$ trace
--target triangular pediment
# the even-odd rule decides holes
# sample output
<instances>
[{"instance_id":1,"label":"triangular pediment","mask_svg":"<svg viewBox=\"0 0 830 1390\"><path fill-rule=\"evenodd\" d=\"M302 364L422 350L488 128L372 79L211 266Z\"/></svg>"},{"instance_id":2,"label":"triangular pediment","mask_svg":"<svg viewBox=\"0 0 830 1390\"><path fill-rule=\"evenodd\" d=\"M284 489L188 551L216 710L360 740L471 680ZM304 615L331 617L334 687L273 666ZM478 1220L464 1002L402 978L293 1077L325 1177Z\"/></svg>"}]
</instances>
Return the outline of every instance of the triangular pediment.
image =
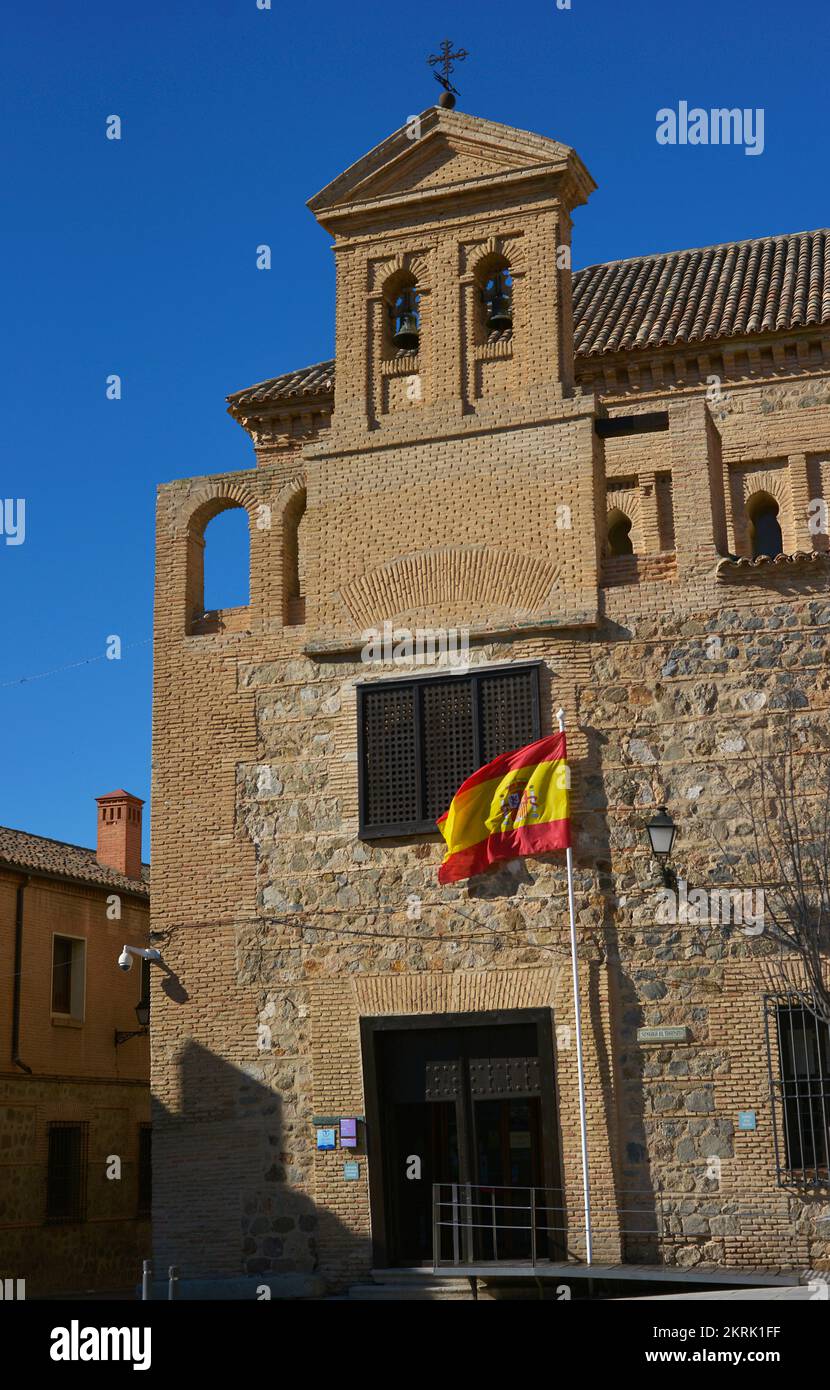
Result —
<instances>
[{"instance_id":1,"label":"triangular pediment","mask_svg":"<svg viewBox=\"0 0 830 1390\"><path fill-rule=\"evenodd\" d=\"M441 108L430 108L387 138L312 198L308 205L324 224L329 216L422 195L434 197L492 183L501 183L548 171L568 174L576 195L572 202L582 202L595 185L573 150L560 142L518 129Z\"/></svg>"}]
</instances>

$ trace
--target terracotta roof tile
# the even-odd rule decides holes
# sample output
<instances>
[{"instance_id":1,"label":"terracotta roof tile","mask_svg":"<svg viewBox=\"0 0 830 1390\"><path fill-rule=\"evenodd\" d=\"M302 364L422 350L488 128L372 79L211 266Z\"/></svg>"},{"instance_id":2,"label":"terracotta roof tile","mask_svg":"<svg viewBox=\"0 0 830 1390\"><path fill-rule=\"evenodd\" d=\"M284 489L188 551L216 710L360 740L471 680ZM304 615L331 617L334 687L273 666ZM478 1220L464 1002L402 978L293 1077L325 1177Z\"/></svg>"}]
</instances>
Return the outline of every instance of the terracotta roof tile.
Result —
<instances>
[{"instance_id":1,"label":"terracotta roof tile","mask_svg":"<svg viewBox=\"0 0 830 1390\"><path fill-rule=\"evenodd\" d=\"M227 397L232 406L265 403L299 396L328 395L333 391L335 362L332 360L294 371L244 389Z\"/></svg>"},{"instance_id":2,"label":"terracotta roof tile","mask_svg":"<svg viewBox=\"0 0 830 1390\"><path fill-rule=\"evenodd\" d=\"M142 865L142 879L137 881L98 863L93 850L38 836L7 827L0 827L0 863L20 869L53 874L98 886L117 888L139 894L149 896L150 865Z\"/></svg>"},{"instance_id":3,"label":"terracotta roof tile","mask_svg":"<svg viewBox=\"0 0 830 1390\"><path fill-rule=\"evenodd\" d=\"M590 267L575 273L573 284L575 348L579 357L636 348L666 347L733 336L746 336L830 322L830 231L820 230L662 254Z\"/></svg>"},{"instance_id":4,"label":"terracotta roof tile","mask_svg":"<svg viewBox=\"0 0 830 1390\"><path fill-rule=\"evenodd\" d=\"M830 230L811 231L654 255L587 267L573 275L574 339L578 358L633 349L658 348L830 323ZM335 361L326 361L252 386L227 397L233 414L247 407L318 395L329 396L334 388Z\"/></svg>"},{"instance_id":5,"label":"terracotta roof tile","mask_svg":"<svg viewBox=\"0 0 830 1390\"><path fill-rule=\"evenodd\" d=\"M800 551L789 554L782 554L772 557L764 555L753 558L739 557L731 555L720 559L716 567L716 573L719 579L727 579L731 577L763 577L773 571L778 572L789 570L813 571L824 573L830 570L830 554L826 552L804 552Z\"/></svg>"}]
</instances>

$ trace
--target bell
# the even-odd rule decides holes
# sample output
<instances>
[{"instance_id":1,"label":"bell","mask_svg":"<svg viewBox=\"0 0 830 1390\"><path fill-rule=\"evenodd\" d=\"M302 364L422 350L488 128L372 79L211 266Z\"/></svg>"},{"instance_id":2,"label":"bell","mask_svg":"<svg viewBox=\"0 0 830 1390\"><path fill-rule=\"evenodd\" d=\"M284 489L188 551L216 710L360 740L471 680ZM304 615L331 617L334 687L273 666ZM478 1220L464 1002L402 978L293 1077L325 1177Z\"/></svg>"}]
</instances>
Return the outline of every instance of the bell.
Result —
<instances>
[{"instance_id":1,"label":"bell","mask_svg":"<svg viewBox=\"0 0 830 1390\"><path fill-rule=\"evenodd\" d=\"M417 316L412 310L400 312L396 319L396 329L393 335L393 342L398 349L409 351L417 351L419 346L419 324Z\"/></svg>"},{"instance_id":2,"label":"bell","mask_svg":"<svg viewBox=\"0 0 830 1390\"><path fill-rule=\"evenodd\" d=\"M512 316L509 298L505 295L497 295L491 300L490 311L487 323L488 331L492 332L496 331L500 332L512 328Z\"/></svg>"},{"instance_id":3,"label":"bell","mask_svg":"<svg viewBox=\"0 0 830 1390\"><path fill-rule=\"evenodd\" d=\"M492 291L488 296L488 313L487 326L488 332L500 332L512 328L512 302L510 292L506 283L504 272L500 272L494 277Z\"/></svg>"},{"instance_id":4,"label":"bell","mask_svg":"<svg viewBox=\"0 0 830 1390\"><path fill-rule=\"evenodd\" d=\"M418 295L415 290L407 288L400 293L390 309L392 324L392 340L397 349L409 352L416 352L419 347L419 336L420 322L417 310Z\"/></svg>"}]
</instances>

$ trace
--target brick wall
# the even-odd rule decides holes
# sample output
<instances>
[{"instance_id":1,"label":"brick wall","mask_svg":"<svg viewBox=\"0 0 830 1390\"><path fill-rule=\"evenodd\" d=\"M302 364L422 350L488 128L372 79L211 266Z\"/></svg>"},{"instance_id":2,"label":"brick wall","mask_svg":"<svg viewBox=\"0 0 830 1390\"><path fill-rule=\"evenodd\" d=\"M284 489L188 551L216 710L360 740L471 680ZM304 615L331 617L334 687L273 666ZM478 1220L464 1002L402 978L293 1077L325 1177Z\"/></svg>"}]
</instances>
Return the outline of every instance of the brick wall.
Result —
<instances>
[{"instance_id":1,"label":"brick wall","mask_svg":"<svg viewBox=\"0 0 830 1390\"><path fill-rule=\"evenodd\" d=\"M357 831L356 683L403 674L359 661L366 627L468 627L474 665L541 660L543 731L563 703L569 721L590 1144L603 1251L644 1256L618 1215L631 1193L670 1194L671 1258L682 1264L819 1262L829 1254L807 1197L786 1198L775 1185L762 1004L772 948L767 937L654 930L653 894L660 885L647 852L642 820L665 802L681 827L676 858L690 882L721 882L723 866L715 830L747 853L747 828L723 789L794 703L811 748L827 750L827 603L824 571L718 568L726 552L742 550L735 478L775 466L798 541L806 461L830 450L827 384L726 379L727 399L708 402L705 383L652 393L641 402L575 389L567 279L550 271L557 238L569 232L572 203L555 183L523 202L494 180L471 206L411 204L414 189L442 186L429 168L377 211L336 202L317 211L337 232L337 396L330 426L318 405L308 409L309 442L298 452L276 415L246 421L258 447L256 468L166 485L159 490L154 729L153 927L175 987L154 992L153 1084L157 1110L156 1256L192 1275L323 1273L333 1288L365 1273L371 1260L367 1163L358 1182L343 1182L340 1155L315 1152L313 1116L364 1112L359 1020L372 1015L549 1006L556 1025L572 1023L565 874L561 855L528 861L518 877L503 868L481 883L437 887L438 837L362 842ZM512 244L522 277L509 374L483 399L472 393L464 294L477 248ZM231 498L251 516L251 603L222 630L193 633L188 626L201 532L208 515ZM383 276L415 257L425 290L420 399L384 412L376 350ZM579 1248L580 1178L574 1050L556 1048L559 1125L573 1247ZM629 478L641 506L641 555L602 563L607 489ZM285 625L284 512L304 485L306 623ZM682 1202L752 1192L765 1212L755 1243ZM668 432L599 441L594 419L641 409L669 411ZM689 1026L688 1043L654 1048L637 1043L636 1028L678 1022ZM736 1133L738 1108L762 1117L752 1136ZM709 1158L721 1159L721 1190L705 1175Z\"/></svg>"},{"instance_id":2,"label":"brick wall","mask_svg":"<svg viewBox=\"0 0 830 1390\"><path fill-rule=\"evenodd\" d=\"M149 926L148 900L119 891L121 920L110 920L112 889L30 875L25 888L18 1056L29 1071L13 1064L11 1054L16 904L21 875L5 868L0 871L0 918L6 926L0 937L0 1033L7 1040L0 1063L0 1221L0 1277L25 1278L27 1297L94 1289L106 1291L132 1287L140 1280L142 1259L150 1255L150 1220L137 1212L139 1126L150 1121L148 1039L138 1036L116 1049L113 1033L137 1028L135 1009L141 993L141 971L136 965L127 975L115 965L123 944L147 945ZM56 1120L88 1124L87 1202L85 1220L60 1224L46 1223L48 1125ZM52 1014L53 935L82 939L86 944L85 994L82 1019ZM112 1155L121 1161L121 1177L106 1177Z\"/></svg>"}]
</instances>

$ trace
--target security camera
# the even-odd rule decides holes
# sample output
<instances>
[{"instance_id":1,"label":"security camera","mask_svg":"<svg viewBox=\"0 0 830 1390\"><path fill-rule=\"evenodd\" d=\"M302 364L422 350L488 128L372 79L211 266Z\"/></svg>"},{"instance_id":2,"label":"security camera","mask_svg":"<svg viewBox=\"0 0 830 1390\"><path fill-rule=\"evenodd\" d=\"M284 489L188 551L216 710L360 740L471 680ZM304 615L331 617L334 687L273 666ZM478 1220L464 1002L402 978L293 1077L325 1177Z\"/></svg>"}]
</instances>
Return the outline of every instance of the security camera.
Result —
<instances>
[{"instance_id":1,"label":"security camera","mask_svg":"<svg viewBox=\"0 0 830 1390\"><path fill-rule=\"evenodd\" d=\"M157 949L136 947L125 944L117 961L118 967L126 972L132 968L132 959L134 955L146 960L157 963L161 961L161 954Z\"/></svg>"}]
</instances>

